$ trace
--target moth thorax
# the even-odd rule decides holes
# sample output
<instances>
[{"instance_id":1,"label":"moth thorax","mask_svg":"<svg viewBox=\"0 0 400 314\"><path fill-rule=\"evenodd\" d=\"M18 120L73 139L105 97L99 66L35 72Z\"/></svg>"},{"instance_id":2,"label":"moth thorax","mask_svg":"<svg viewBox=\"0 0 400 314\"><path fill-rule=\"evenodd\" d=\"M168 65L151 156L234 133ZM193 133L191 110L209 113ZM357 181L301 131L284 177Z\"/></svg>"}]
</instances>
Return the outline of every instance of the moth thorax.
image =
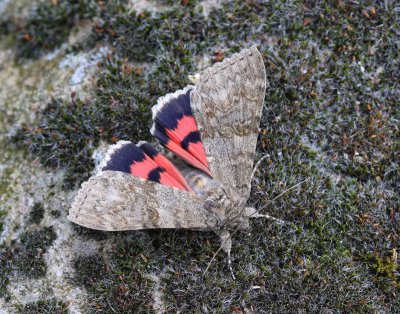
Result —
<instances>
[{"instance_id":1,"label":"moth thorax","mask_svg":"<svg viewBox=\"0 0 400 314\"><path fill-rule=\"evenodd\" d=\"M192 190L200 197L204 199L208 198L213 194L220 188L219 182L210 177L206 174L196 169L190 169L188 168L181 171L186 181Z\"/></svg>"}]
</instances>

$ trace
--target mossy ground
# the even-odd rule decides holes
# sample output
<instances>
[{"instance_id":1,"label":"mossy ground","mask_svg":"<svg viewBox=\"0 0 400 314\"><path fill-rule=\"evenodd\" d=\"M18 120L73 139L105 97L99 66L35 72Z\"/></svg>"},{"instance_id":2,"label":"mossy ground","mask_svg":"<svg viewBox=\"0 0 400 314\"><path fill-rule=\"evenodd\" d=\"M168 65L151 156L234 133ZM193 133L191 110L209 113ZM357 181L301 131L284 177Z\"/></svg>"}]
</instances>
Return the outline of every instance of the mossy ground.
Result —
<instances>
[{"instance_id":1,"label":"mossy ground","mask_svg":"<svg viewBox=\"0 0 400 314\"><path fill-rule=\"evenodd\" d=\"M68 306L64 303L56 300L50 300L34 302L25 305L25 306L21 307L18 309L20 313L29 314L41 313L44 314L68 314L68 309L67 311Z\"/></svg>"},{"instance_id":2,"label":"mossy ground","mask_svg":"<svg viewBox=\"0 0 400 314\"><path fill-rule=\"evenodd\" d=\"M46 273L46 265L42 255L46 253L46 249L51 245L55 238L55 233L51 227L46 227L39 231L29 232L21 234L19 242L14 241L8 245L2 244L0 247L1 252L0 257L0 296L8 298L7 293L7 285L9 281L19 277L32 278L38 278L43 277Z\"/></svg>"},{"instance_id":3,"label":"mossy ground","mask_svg":"<svg viewBox=\"0 0 400 314\"><path fill-rule=\"evenodd\" d=\"M205 19L199 8L200 1L184 1L159 13L129 12L114 1L111 10L92 11L101 18L95 20L91 40L85 47L73 47L78 50L101 43L111 45L114 52L98 64L98 72L94 80L92 98L80 99L73 95L71 101L55 99L38 116L37 125L24 125L13 139L17 144L28 147L34 157L39 157L43 165L67 168L64 185L72 188L89 177L94 164L90 156L101 138L111 143L121 139L136 141L149 139L150 109L158 97L188 84L188 75L196 72L204 56L211 56L211 61L218 61L243 48L256 43L263 55L267 70L268 87L257 151L258 157L267 154L253 183L253 192L249 202L259 207L292 185L308 178L300 187L287 193L268 208L269 213L290 223L282 226L263 220L253 221L250 234L238 233L234 239L233 264L237 280L230 279L225 256L221 253L205 277L202 272L218 247L218 240L213 234L175 231L128 232L111 234L76 228L76 235L84 239L94 239L105 246L98 254L76 258L74 265L76 273L70 280L88 291L87 311L155 312L154 287L161 290L161 303L166 312L218 313L254 311L258 313L275 312L374 312L395 313L400 307L399 294L400 282L399 268L400 172L399 154L400 144L400 71L399 8L394 3L375 1L354 2L336 1L269 1L253 0L224 2ZM36 27L37 17L25 20L25 29L32 29L32 38L41 38L42 26ZM38 56L52 47L35 45L27 58ZM58 45L66 38L50 33L48 38ZM24 42L16 41L14 49L24 52ZM58 15L59 9L49 6L49 16ZM79 14L72 13L64 19L73 22ZM54 7L68 5L62 2Z\"/></svg>"}]
</instances>

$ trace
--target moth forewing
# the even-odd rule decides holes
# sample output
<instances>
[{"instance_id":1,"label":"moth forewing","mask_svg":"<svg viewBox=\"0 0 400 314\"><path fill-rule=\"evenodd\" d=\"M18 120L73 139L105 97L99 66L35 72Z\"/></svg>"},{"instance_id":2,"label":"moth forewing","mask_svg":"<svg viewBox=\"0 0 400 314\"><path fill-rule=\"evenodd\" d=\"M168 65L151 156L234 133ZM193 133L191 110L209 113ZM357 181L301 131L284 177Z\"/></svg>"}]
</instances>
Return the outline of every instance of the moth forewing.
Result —
<instances>
[{"instance_id":1,"label":"moth forewing","mask_svg":"<svg viewBox=\"0 0 400 314\"><path fill-rule=\"evenodd\" d=\"M204 71L191 95L191 106L197 122L202 142L204 146L211 174L228 192L233 191L247 202L250 192L250 184L258 133L264 100L266 85L266 74L262 57L257 48L253 47L232 56Z\"/></svg>"},{"instance_id":2,"label":"moth forewing","mask_svg":"<svg viewBox=\"0 0 400 314\"><path fill-rule=\"evenodd\" d=\"M178 228L200 230L214 230L215 222L204 208L204 203L202 199L191 193L133 176L123 172L115 171L104 171L100 175L91 177L88 182L83 184L70 209L68 219L80 225L93 229L108 231L117 231L162 228Z\"/></svg>"}]
</instances>

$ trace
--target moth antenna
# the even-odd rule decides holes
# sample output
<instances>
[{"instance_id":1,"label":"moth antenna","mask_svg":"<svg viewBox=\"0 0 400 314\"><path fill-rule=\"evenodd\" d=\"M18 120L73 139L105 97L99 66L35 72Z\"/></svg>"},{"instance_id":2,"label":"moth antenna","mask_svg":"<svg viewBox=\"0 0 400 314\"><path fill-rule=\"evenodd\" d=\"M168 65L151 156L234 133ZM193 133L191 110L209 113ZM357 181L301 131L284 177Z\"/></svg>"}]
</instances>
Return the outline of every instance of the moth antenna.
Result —
<instances>
[{"instance_id":1,"label":"moth antenna","mask_svg":"<svg viewBox=\"0 0 400 314\"><path fill-rule=\"evenodd\" d=\"M213 254L213 256L210 261L207 265L207 266L204 272L203 271L203 276L207 273L209 268L215 259L217 255L222 248L222 246L220 246L218 250L217 249L216 253Z\"/></svg>"},{"instance_id":2,"label":"moth antenna","mask_svg":"<svg viewBox=\"0 0 400 314\"><path fill-rule=\"evenodd\" d=\"M246 217L257 218L265 218L273 221L281 225L286 223L284 220L280 219L277 218L267 214L259 214L255 209L250 207L246 207L245 210L245 215Z\"/></svg>"},{"instance_id":3,"label":"moth antenna","mask_svg":"<svg viewBox=\"0 0 400 314\"><path fill-rule=\"evenodd\" d=\"M285 224L286 222L285 221L267 214L260 214L260 212L264 210L266 208L272 203L278 199L291 190L309 180L309 178L306 179L294 185L281 193L277 196L271 200L269 201L262 207L257 210L254 209L254 211L246 217L251 218L266 218L272 220L281 225Z\"/></svg>"},{"instance_id":4,"label":"moth antenna","mask_svg":"<svg viewBox=\"0 0 400 314\"><path fill-rule=\"evenodd\" d=\"M292 186L286 190L284 191L274 198L266 203L265 205L257 210L251 215L248 217L252 217L254 215L258 214L263 210L269 206L270 204L274 202L281 197L287 193L291 190L292 190L297 187L301 185L310 179L311 178L308 178Z\"/></svg>"},{"instance_id":5,"label":"moth antenna","mask_svg":"<svg viewBox=\"0 0 400 314\"><path fill-rule=\"evenodd\" d=\"M236 278L233 271L231 259L231 251L230 248L227 252L228 258L228 266L230 270L233 280L236 280Z\"/></svg>"},{"instance_id":6,"label":"moth antenna","mask_svg":"<svg viewBox=\"0 0 400 314\"><path fill-rule=\"evenodd\" d=\"M249 218L264 218L272 220L278 223L279 224L283 224L286 222L284 221L267 214L260 214L258 213L262 210L259 209L258 211L254 209L254 212L248 215ZM265 155L259 159L253 169L250 181L251 183L262 161L270 155L267 154Z\"/></svg>"},{"instance_id":7,"label":"moth antenna","mask_svg":"<svg viewBox=\"0 0 400 314\"><path fill-rule=\"evenodd\" d=\"M219 234L221 240L221 244L217 251L215 253L210 261L207 266L203 274L204 275L206 274L208 270L212 263L215 259L218 254L222 249L227 253L228 257L228 266L231 273L233 279L236 280L236 278L233 271L231 259L232 238L230 232L227 230L223 230L217 233Z\"/></svg>"},{"instance_id":8,"label":"moth antenna","mask_svg":"<svg viewBox=\"0 0 400 314\"><path fill-rule=\"evenodd\" d=\"M218 254L222 249L227 248L229 249L225 249L228 254L228 264L232 275L235 280L235 278L231 263L230 253L230 249L229 245L232 246L232 238L239 230L244 222L242 222L235 228L233 232L225 234L223 230L221 234L220 233L220 237L222 241L220 246L211 259L203 273L204 276L207 272L212 263L215 259ZM260 213L265 208L291 190L299 186L309 180L311 178L308 178L296 184L284 191L274 198L272 200L268 201L266 205L259 209L254 211L253 213L248 216L249 218L254 217ZM272 220L276 220L280 224L285 223L284 221L268 215L265 215L266 218L271 218Z\"/></svg>"},{"instance_id":9,"label":"moth antenna","mask_svg":"<svg viewBox=\"0 0 400 314\"><path fill-rule=\"evenodd\" d=\"M259 159L253 169L251 176L250 182L252 182L253 179L257 170L258 170L258 168L263 160L269 156L267 153L266 155L265 155Z\"/></svg>"}]
</instances>

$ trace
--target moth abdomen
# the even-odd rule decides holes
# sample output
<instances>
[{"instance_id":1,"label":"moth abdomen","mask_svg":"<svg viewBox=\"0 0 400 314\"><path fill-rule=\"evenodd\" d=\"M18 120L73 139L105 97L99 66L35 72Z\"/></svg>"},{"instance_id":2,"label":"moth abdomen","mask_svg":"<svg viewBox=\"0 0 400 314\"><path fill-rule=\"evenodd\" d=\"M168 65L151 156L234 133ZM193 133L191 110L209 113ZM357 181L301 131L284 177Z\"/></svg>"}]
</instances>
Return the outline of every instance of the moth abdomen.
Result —
<instances>
[{"instance_id":1,"label":"moth abdomen","mask_svg":"<svg viewBox=\"0 0 400 314\"><path fill-rule=\"evenodd\" d=\"M214 179L203 172L199 170L192 168L186 167L180 170L187 183L193 192L202 199L206 199L217 190L220 189L220 185L217 180Z\"/></svg>"}]
</instances>

